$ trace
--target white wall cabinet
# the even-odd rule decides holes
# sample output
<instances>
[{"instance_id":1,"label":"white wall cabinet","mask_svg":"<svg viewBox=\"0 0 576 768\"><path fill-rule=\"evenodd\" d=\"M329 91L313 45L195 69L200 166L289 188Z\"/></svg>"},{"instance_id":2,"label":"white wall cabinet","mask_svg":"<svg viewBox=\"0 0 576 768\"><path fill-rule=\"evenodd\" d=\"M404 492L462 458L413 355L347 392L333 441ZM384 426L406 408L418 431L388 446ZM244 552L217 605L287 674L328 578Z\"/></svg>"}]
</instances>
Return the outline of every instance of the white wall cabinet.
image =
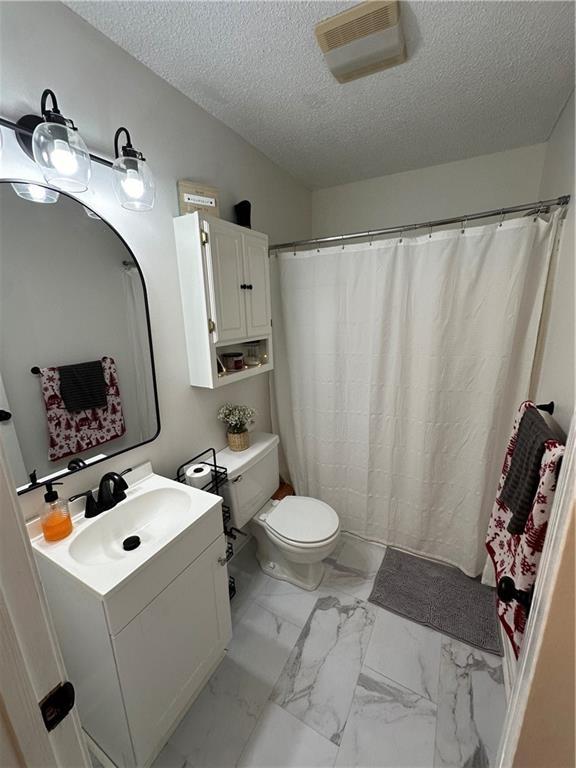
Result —
<instances>
[{"instance_id":1,"label":"white wall cabinet","mask_svg":"<svg viewBox=\"0 0 576 768\"><path fill-rule=\"evenodd\" d=\"M272 369L273 363L268 240L267 236L213 217L197 213L178 217L174 221L190 380L191 385L213 388ZM233 372L224 372L219 364L227 352L243 352L252 364ZM247 356L248 344L252 345L252 356ZM258 349L258 364L255 363L254 349Z\"/></svg>"},{"instance_id":2,"label":"white wall cabinet","mask_svg":"<svg viewBox=\"0 0 576 768\"><path fill-rule=\"evenodd\" d=\"M136 575L102 598L44 558L36 557L64 657L67 672L76 689L77 704L83 728L97 749L119 768L148 768L222 658L231 636L231 625L226 562L226 541L222 529L221 503L218 503L176 540L145 565Z\"/></svg>"}]
</instances>

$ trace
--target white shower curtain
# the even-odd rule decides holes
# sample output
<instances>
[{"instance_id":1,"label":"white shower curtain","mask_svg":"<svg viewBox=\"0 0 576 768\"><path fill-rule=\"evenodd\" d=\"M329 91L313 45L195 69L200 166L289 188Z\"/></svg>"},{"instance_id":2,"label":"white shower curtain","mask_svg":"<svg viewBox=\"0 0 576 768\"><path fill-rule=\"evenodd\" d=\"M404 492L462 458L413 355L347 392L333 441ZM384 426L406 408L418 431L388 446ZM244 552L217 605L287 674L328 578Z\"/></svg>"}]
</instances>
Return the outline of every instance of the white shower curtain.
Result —
<instances>
[{"instance_id":1,"label":"white shower curtain","mask_svg":"<svg viewBox=\"0 0 576 768\"><path fill-rule=\"evenodd\" d=\"M527 397L548 268L558 217L557 213L548 220L527 218L423 236L278 254L274 270L280 309L274 320L275 346L274 396L276 420L292 482L299 494L314 496L332 505L339 513L343 529L374 540L454 564L473 577L481 573L485 558L484 539L508 432L518 403Z\"/></svg>"}]
</instances>

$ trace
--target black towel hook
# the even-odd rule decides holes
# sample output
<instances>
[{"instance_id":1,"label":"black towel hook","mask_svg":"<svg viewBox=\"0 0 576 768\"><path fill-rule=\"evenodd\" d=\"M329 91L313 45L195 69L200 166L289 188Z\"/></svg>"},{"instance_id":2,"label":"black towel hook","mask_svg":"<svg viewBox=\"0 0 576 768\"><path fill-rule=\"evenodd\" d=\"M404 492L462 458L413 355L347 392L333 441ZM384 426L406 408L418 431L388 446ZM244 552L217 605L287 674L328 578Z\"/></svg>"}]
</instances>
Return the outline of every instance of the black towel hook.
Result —
<instances>
[{"instance_id":1,"label":"black towel hook","mask_svg":"<svg viewBox=\"0 0 576 768\"><path fill-rule=\"evenodd\" d=\"M549 403L536 405L537 409L544 411L550 414L551 415L553 415L555 407L555 405L554 401L550 401Z\"/></svg>"}]
</instances>

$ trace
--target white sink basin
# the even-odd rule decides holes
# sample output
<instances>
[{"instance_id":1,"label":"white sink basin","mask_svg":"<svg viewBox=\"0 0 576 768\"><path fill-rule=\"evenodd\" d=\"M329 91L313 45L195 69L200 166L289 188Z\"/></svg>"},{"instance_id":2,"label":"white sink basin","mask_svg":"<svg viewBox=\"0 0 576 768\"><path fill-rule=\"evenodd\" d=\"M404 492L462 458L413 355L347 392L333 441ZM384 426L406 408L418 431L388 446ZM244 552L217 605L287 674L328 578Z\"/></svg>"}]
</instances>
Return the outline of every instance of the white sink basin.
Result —
<instances>
[{"instance_id":1,"label":"white sink basin","mask_svg":"<svg viewBox=\"0 0 576 768\"><path fill-rule=\"evenodd\" d=\"M123 548L123 541L130 536L137 535L142 543L138 546L153 547L158 542L166 540L174 530L180 530L190 519L190 497L183 488L157 488L140 493L115 507L117 514L102 515L95 519L92 525L80 531L70 544L69 555L79 563L91 565L103 565L119 559L133 558L135 550L127 551Z\"/></svg>"},{"instance_id":2,"label":"white sink basin","mask_svg":"<svg viewBox=\"0 0 576 768\"><path fill-rule=\"evenodd\" d=\"M162 550L167 544L177 538L222 502L219 497L157 475L152 472L149 463L130 472L131 482L126 494L127 498L111 509L94 518L85 519L83 502L75 502L71 505L74 527L72 534L59 542L46 542L41 534L31 540L36 551L81 581L99 595L105 595L122 583ZM129 536L138 536L140 541L136 549L124 550L123 543Z\"/></svg>"}]
</instances>

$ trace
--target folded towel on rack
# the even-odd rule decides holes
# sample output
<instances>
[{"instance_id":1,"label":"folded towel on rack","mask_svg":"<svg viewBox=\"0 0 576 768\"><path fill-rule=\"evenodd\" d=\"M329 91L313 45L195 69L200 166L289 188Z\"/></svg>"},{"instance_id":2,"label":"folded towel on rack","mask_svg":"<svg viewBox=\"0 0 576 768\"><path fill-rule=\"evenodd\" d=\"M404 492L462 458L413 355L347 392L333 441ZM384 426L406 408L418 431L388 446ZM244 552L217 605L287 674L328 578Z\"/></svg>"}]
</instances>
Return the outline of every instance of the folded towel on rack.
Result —
<instances>
[{"instance_id":1,"label":"folded towel on rack","mask_svg":"<svg viewBox=\"0 0 576 768\"><path fill-rule=\"evenodd\" d=\"M40 368L42 394L46 415L48 431L48 459L52 461L80 453L93 447L122 436L126 432L115 362L112 357L103 357L101 363L106 389L106 404L102 407L85 409L79 412L68 412L61 394L60 375L58 367Z\"/></svg>"},{"instance_id":2,"label":"folded towel on rack","mask_svg":"<svg viewBox=\"0 0 576 768\"><path fill-rule=\"evenodd\" d=\"M67 411L74 412L92 408L100 408L106 406L107 401L105 380L101 360L93 361L58 367L60 379L60 393Z\"/></svg>"},{"instance_id":3,"label":"folded towel on rack","mask_svg":"<svg viewBox=\"0 0 576 768\"><path fill-rule=\"evenodd\" d=\"M546 440L539 470L539 481L525 527L521 534L512 534L507 530L512 514L502 499L502 492L507 478L511 470L511 465L517 444L520 424L525 413L535 407L531 401L526 401L520 406L506 451L501 475L487 533L486 546L493 564L496 583L504 576L511 577L517 590L529 592L534 586L556 488L558 474L565 446L557 439ZM517 659L520 650L526 625L526 609L514 599L507 603L498 599L498 612L500 620L509 638Z\"/></svg>"},{"instance_id":4,"label":"folded towel on rack","mask_svg":"<svg viewBox=\"0 0 576 768\"><path fill-rule=\"evenodd\" d=\"M524 412L519 425L509 471L506 477L500 497L501 501L506 505L512 514L507 529L511 534L519 534L523 532L534 501L540 479L540 473L542 458L544 454L546 441L555 439L555 435L535 406L528 406Z\"/></svg>"}]
</instances>

